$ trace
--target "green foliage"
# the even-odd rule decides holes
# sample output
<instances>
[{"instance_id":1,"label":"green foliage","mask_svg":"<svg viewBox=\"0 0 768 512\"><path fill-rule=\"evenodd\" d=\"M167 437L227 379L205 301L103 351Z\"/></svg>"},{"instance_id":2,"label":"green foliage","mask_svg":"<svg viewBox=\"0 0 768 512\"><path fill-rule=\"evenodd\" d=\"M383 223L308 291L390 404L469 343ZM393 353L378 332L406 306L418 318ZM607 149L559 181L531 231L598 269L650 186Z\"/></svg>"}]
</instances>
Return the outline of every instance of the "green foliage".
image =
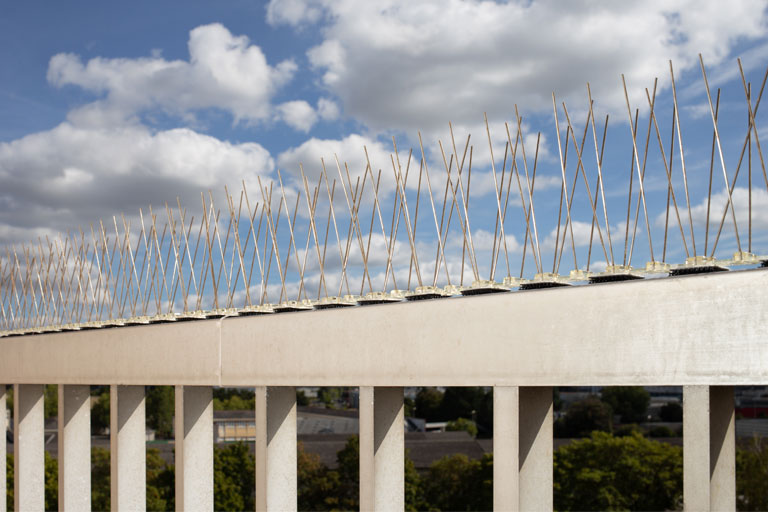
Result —
<instances>
[{"instance_id":1,"label":"green foliage","mask_svg":"<svg viewBox=\"0 0 768 512\"><path fill-rule=\"evenodd\" d=\"M6 397L6 407L10 412L12 418L13 415L14 394L14 390L13 386L7 386ZM5 385L1 385L4 386L5 388Z\"/></svg>"},{"instance_id":2,"label":"green foliage","mask_svg":"<svg viewBox=\"0 0 768 512\"><path fill-rule=\"evenodd\" d=\"M477 426L474 421L461 417L453 421L448 422L446 426L446 431L465 431L469 433L472 437L476 437L478 432Z\"/></svg>"},{"instance_id":3,"label":"green foliage","mask_svg":"<svg viewBox=\"0 0 768 512\"><path fill-rule=\"evenodd\" d=\"M320 387L318 390L318 399L325 404L326 408L332 409L336 408L337 403L341 399L342 395L342 388L336 387Z\"/></svg>"},{"instance_id":4,"label":"green foliage","mask_svg":"<svg viewBox=\"0 0 768 512\"><path fill-rule=\"evenodd\" d=\"M493 473L491 456L487 455L480 460L470 460L465 454L450 455L433 463L423 480L425 500L431 508L439 510L492 510L492 479Z\"/></svg>"},{"instance_id":5,"label":"green foliage","mask_svg":"<svg viewBox=\"0 0 768 512\"><path fill-rule=\"evenodd\" d=\"M214 388L213 395L214 410L251 410L255 408L255 395L253 391L249 389L233 388Z\"/></svg>"},{"instance_id":6,"label":"green foliage","mask_svg":"<svg viewBox=\"0 0 768 512\"><path fill-rule=\"evenodd\" d=\"M669 402L660 408L660 419L665 422L681 422L683 419L683 408L679 403L675 402Z\"/></svg>"},{"instance_id":7,"label":"green foliage","mask_svg":"<svg viewBox=\"0 0 768 512\"><path fill-rule=\"evenodd\" d=\"M110 396L109 391L103 391L94 405L91 410L91 431L95 434L101 434L109 427L110 419Z\"/></svg>"},{"instance_id":8,"label":"green foliage","mask_svg":"<svg viewBox=\"0 0 768 512\"><path fill-rule=\"evenodd\" d=\"M606 433L594 432L590 438L572 443L557 450L554 457L554 505L557 510L669 510L679 508L682 503L682 449L678 447L646 439L637 434L624 437L615 437Z\"/></svg>"},{"instance_id":9,"label":"green foliage","mask_svg":"<svg viewBox=\"0 0 768 512\"><path fill-rule=\"evenodd\" d=\"M173 433L174 395L174 388L171 386L155 386L147 388L146 399L146 417L148 426L155 430L156 436L160 438L171 438Z\"/></svg>"},{"instance_id":10,"label":"green foliage","mask_svg":"<svg viewBox=\"0 0 768 512\"><path fill-rule=\"evenodd\" d=\"M406 417L413 417L415 412L415 401L412 399L408 397L404 397L404 413Z\"/></svg>"},{"instance_id":11,"label":"green foliage","mask_svg":"<svg viewBox=\"0 0 768 512\"><path fill-rule=\"evenodd\" d=\"M636 424L625 424L615 429L613 433L615 437L623 437L635 435L635 434L643 436L644 434L643 430Z\"/></svg>"},{"instance_id":12,"label":"green foliage","mask_svg":"<svg viewBox=\"0 0 768 512\"><path fill-rule=\"evenodd\" d=\"M59 510L58 501L58 461L51 456L46 450L44 453L45 489L45 511L55 511Z\"/></svg>"},{"instance_id":13,"label":"green foliage","mask_svg":"<svg viewBox=\"0 0 768 512\"><path fill-rule=\"evenodd\" d=\"M308 406L309 404L309 400L304 391L305 390L297 390L297 405L300 406Z\"/></svg>"},{"instance_id":14,"label":"green foliage","mask_svg":"<svg viewBox=\"0 0 768 512\"><path fill-rule=\"evenodd\" d=\"M602 389L602 400L610 406L614 414L620 415L622 423L640 423L645 421L647 409L650 402L650 395L644 388L637 386L619 386L617 387L606 387Z\"/></svg>"},{"instance_id":15,"label":"green foliage","mask_svg":"<svg viewBox=\"0 0 768 512\"><path fill-rule=\"evenodd\" d=\"M6 509L8 511L14 510L14 462L12 454L6 454Z\"/></svg>"},{"instance_id":16,"label":"green foliage","mask_svg":"<svg viewBox=\"0 0 768 512\"><path fill-rule=\"evenodd\" d=\"M214 510L241 511L254 509L255 465L254 458L249 452L248 447L245 443L239 442L214 450Z\"/></svg>"},{"instance_id":17,"label":"green foliage","mask_svg":"<svg viewBox=\"0 0 768 512\"><path fill-rule=\"evenodd\" d=\"M150 448L146 452L146 464L147 468L146 479L146 506L148 511L173 511L175 508L175 473L173 465L168 464L161 458L158 450Z\"/></svg>"},{"instance_id":18,"label":"green foliage","mask_svg":"<svg viewBox=\"0 0 768 512\"><path fill-rule=\"evenodd\" d=\"M440 417L440 408L443 398L443 393L432 387L422 387L417 394L415 400L415 413L419 418L424 418L429 422L437 421Z\"/></svg>"},{"instance_id":19,"label":"green foliage","mask_svg":"<svg viewBox=\"0 0 768 512\"><path fill-rule=\"evenodd\" d=\"M45 509L47 511L55 511L59 509L58 504L58 462L46 451L44 453ZM12 454L6 454L6 510L14 510L14 459Z\"/></svg>"},{"instance_id":20,"label":"green foliage","mask_svg":"<svg viewBox=\"0 0 768 512\"><path fill-rule=\"evenodd\" d=\"M676 433L668 427L664 426L657 426L650 429L648 433L650 437L655 438L664 438L675 437Z\"/></svg>"},{"instance_id":21,"label":"green foliage","mask_svg":"<svg viewBox=\"0 0 768 512\"><path fill-rule=\"evenodd\" d=\"M50 384L44 386L44 415L46 419L56 417L58 413L58 386L54 384Z\"/></svg>"},{"instance_id":22,"label":"green foliage","mask_svg":"<svg viewBox=\"0 0 768 512\"><path fill-rule=\"evenodd\" d=\"M747 511L761 511L768 510L768 443L760 438L753 438L752 446L744 450L738 449L736 457L736 481L737 509Z\"/></svg>"},{"instance_id":23,"label":"green foliage","mask_svg":"<svg viewBox=\"0 0 768 512\"><path fill-rule=\"evenodd\" d=\"M339 483L338 472L330 471L321 461L319 455L305 452L302 442L297 445L297 464L298 510L326 511L335 508L340 500L337 494ZM351 508L356 508L356 505L350 505Z\"/></svg>"},{"instance_id":24,"label":"green foliage","mask_svg":"<svg viewBox=\"0 0 768 512\"><path fill-rule=\"evenodd\" d=\"M557 420L554 427L555 433L555 437L562 438L576 438L589 436L594 431L603 431L610 432L612 427L612 412L610 406L593 396L591 396L585 399L575 402L570 406L564 417Z\"/></svg>"},{"instance_id":25,"label":"green foliage","mask_svg":"<svg viewBox=\"0 0 768 512\"><path fill-rule=\"evenodd\" d=\"M420 389L416 397L414 414L418 417L425 419L429 422L438 421L451 421L460 418L467 418L472 419L481 431L491 433L493 424L493 416L492 412L493 396L490 388L474 387L448 387L443 394L435 388L424 387Z\"/></svg>"},{"instance_id":26,"label":"green foliage","mask_svg":"<svg viewBox=\"0 0 768 512\"><path fill-rule=\"evenodd\" d=\"M109 450L101 448L92 448L91 453L92 478L91 485L91 506L93 510L110 510L110 454Z\"/></svg>"}]
</instances>

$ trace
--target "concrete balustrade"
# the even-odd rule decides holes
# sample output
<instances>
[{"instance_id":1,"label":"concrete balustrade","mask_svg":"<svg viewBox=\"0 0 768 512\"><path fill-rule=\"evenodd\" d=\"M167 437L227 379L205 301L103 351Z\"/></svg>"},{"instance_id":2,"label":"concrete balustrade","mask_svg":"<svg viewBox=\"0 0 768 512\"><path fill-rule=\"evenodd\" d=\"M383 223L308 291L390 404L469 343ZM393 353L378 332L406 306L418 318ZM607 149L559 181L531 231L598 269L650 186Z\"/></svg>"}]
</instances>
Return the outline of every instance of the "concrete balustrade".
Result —
<instances>
[{"instance_id":1,"label":"concrete balustrade","mask_svg":"<svg viewBox=\"0 0 768 512\"><path fill-rule=\"evenodd\" d=\"M295 387L256 387L255 410L257 434L255 450L256 496L256 509L260 511L283 511L288 512L297 510L297 434L296 391Z\"/></svg>"},{"instance_id":2,"label":"concrete balustrade","mask_svg":"<svg viewBox=\"0 0 768 512\"><path fill-rule=\"evenodd\" d=\"M729 386L683 386L683 408L684 506L686 510L697 511L721 511L736 510L735 474L735 422L733 388Z\"/></svg>"},{"instance_id":3,"label":"concrete balustrade","mask_svg":"<svg viewBox=\"0 0 768 512\"><path fill-rule=\"evenodd\" d=\"M214 502L213 491L213 407L212 388L207 386L175 386L175 506L177 511L201 511L212 510Z\"/></svg>"},{"instance_id":4,"label":"concrete balustrade","mask_svg":"<svg viewBox=\"0 0 768 512\"><path fill-rule=\"evenodd\" d=\"M0 380L14 385L14 504L19 510L42 510L44 502L44 383L60 384L60 507L66 509L88 508L87 384L110 385L111 498L114 510L143 510L146 502L144 385L176 385L177 505L186 510L212 508L212 386L256 386L256 502L258 510L297 510L295 386L360 386L360 497L363 510L403 509L404 500L403 449L403 386L494 386L494 506L501 510L548 510L552 508L553 409L551 386L588 385L602 386L631 385L684 386L684 497L686 510L733 510L735 506L735 458L733 386L768 384L768 273L764 269L706 275L319 311L216 319L11 337L0 340ZM0 410L7 392L0 386Z\"/></svg>"},{"instance_id":5,"label":"concrete balustrade","mask_svg":"<svg viewBox=\"0 0 768 512\"><path fill-rule=\"evenodd\" d=\"M91 433L90 386L84 385L59 385L58 390L58 458L59 510L67 511L89 510L91 506Z\"/></svg>"},{"instance_id":6,"label":"concrete balustrade","mask_svg":"<svg viewBox=\"0 0 768 512\"><path fill-rule=\"evenodd\" d=\"M146 509L146 428L145 405L145 390L143 386L133 386L111 385L110 390L110 416L111 486L111 507L113 511L140 511Z\"/></svg>"},{"instance_id":7,"label":"concrete balustrade","mask_svg":"<svg viewBox=\"0 0 768 512\"><path fill-rule=\"evenodd\" d=\"M44 487L45 483L44 466L44 386L39 384L15 384L14 389L14 476L14 506L16 511L44 511Z\"/></svg>"}]
</instances>

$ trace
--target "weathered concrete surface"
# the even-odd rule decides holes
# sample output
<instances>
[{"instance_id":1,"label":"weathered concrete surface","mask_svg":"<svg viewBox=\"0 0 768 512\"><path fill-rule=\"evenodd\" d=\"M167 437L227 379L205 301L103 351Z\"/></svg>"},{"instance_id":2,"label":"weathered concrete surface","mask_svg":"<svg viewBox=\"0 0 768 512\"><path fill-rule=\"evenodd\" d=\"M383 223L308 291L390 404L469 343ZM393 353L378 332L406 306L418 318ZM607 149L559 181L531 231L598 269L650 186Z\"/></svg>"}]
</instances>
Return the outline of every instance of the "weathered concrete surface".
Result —
<instances>
[{"instance_id":1,"label":"weathered concrete surface","mask_svg":"<svg viewBox=\"0 0 768 512\"><path fill-rule=\"evenodd\" d=\"M58 459L59 509L63 511L90 510L91 506L91 430L90 385L59 385L58 390L58 438L59 446Z\"/></svg>"},{"instance_id":2,"label":"weathered concrete surface","mask_svg":"<svg viewBox=\"0 0 768 512\"><path fill-rule=\"evenodd\" d=\"M44 390L43 385L21 385L15 384L14 390L14 509L18 511L41 511L45 509L44 441Z\"/></svg>"},{"instance_id":3,"label":"weathered concrete surface","mask_svg":"<svg viewBox=\"0 0 768 512\"><path fill-rule=\"evenodd\" d=\"M402 387L375 387L374 392L374 505L374 511L403 511L405 506L404 495L404 457L405 453L404 442L404 391Z\"/></svg>"},{"instance_id":4,"label":"weathered concrete surface","mask_svg":"<svg viewBox=\"0 0 768 512\"><path fill-rule=\"evenodd\" d=\"M747 385L768 383L768 269L529 291L407 303L177 323L0 339L0 374L8 383L218 385L269 386L319 385L350 386L473 385L533 386L574 385Z\"/></svg>"},{"instance_id":5,"label":"weathered concrete surface","mask_svg":"<svg viewBox=\"0 0 768 512\"><path fill-rule=\"evenodd\" d=\"M175 507L177 511L207 511L214 509L213 414L213 403L212 388L208 386L176 386L175 391L175 496Z\"/></svg>"},{"instance_id":6,"label":"weathered concrete surface","mask_svg":"<svg viewBox=\"0 0 768 512\"><path fill-rule=\"evenodd\" d=\"M141 511L146 509L146 433L145 390L143 386L123 386L111 385L110 390L110 452L111 498L110 503L112 511Z\"/></svg>"}]
</instances>

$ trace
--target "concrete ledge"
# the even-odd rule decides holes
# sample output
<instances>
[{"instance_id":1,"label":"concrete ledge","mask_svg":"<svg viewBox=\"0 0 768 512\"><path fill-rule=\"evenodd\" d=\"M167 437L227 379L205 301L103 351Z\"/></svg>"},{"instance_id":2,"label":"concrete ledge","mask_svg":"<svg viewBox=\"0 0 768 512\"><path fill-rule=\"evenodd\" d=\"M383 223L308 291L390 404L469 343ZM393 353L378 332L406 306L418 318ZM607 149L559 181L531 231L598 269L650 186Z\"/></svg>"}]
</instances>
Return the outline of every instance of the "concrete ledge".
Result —
<instances>
[{"instance_id":1,"label":"concrete ledge","mask_svg":"<svg viewBox=\"0 0 768 512\"><path fill-rule=\"evenodd\" d=\"M216 385L220 371L219 348L220 342L218 320L170 323L78 331L5 338L0 339L0 374L5 381L15 383L99 384L134 385Z\"/></svg>"},{"instance_id":2,"label":"concrete ledge","mask_svg":"<svg viewBox=\"0 0 768 512\"><path fill-rule=\"evenodd\" d=\"M242 386L347 385L351 386L470 385L532 386L653 384L658 385L751 385L768 383L768 269L581 286L339 309L185 322L0 339L0 379L14 383L223 385Z\"/></svg>"}]
</instances>

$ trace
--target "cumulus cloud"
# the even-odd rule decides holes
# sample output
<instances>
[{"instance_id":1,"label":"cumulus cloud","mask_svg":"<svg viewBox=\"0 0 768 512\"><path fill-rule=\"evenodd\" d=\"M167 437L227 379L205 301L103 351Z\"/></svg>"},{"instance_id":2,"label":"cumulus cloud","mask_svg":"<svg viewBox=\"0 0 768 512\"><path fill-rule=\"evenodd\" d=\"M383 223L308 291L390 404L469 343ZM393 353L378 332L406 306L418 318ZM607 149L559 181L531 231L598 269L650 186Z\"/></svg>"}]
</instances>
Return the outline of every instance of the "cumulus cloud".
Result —
<instances>
[{"instance_id":1,"label":"cumulus cloud","mask_svg":"<svg viewBox=\"0 0 768 512\"><path fill-rule=\"evenodd\" d=\"M84 123L106 125L151 109L161 109L171 114L183 116L204 108L217 108L229 112L236 121L256 122L268 119L271 111L271 101L276 92L291 80L297 69L296 63L290 59L271 66L260 47L251 43L246 36L235 36L219 23L196 27L190 33L188 44L189 61L164 59L155 52L148 58L94 58L85 63L78 55L64 53L53 56L50 62L47 76L50 83L58 87L73 85L102 96L99 100L74 110L70 115L70 119ZM285 121L294 126L295 116L289 116ZM297 121L299 128L304 130L305 122Z\"/></svg>"},{"instance_id":2,"label":"cumulus cloud","mask_svg":"<svg viewBox=\"0 0 768 512\"><path fill-rule=\"evenodd\" d=\"M358 176L362 177L367 165L365 149L367 149L370 162L375 176L382 168L382 184L392 185L394 180L390 155L394 151L378 140L358 134L352 134L340 139L325 139L311 138L300 145L282 152L277 158L277 163L279 167L295 174L299 173L299 164L302 164L308 179L316 179L321 175L322 169L320 159L323 159L330 177L336 176L338 172L334 156L338 156L342 171L344 173L344 162L348 166L350 174L353 180ZM407 152L400 157L407 158ZM400 162L405 166L405 161Z\"/></svg>"},{"instance_id":3,"label":"cumulus cloud","mask_svg":"<svg viewBox=\"0 0 768 512\"><path fill-rule=\"evenodd\" d=\"M284 103L278 106L277 109L279 116L286 124L300 131L308 132L318 119L318 115L308 102L301 100L297 100Z\"/></svg>"},{"instance_id":4,"label":"cumulus cloud","mask_svg":"<svg viewBox=\"0 0 768 512\"><path fill-rule=\"evenodd\" d=\"M224 184L235 185L244 179L248 182L255 180L256 175L268 175L274 168L274 162L268 151L257 143L234 144L184 128L155 132L139 125L123 126L107 129L81 127L65 122L51 130L30 135L8 143L0 143L0 180L3 184L0 197L0 236L9 242L22 234L22 230L73 228L96 220L105 214L131 213L150 203L157 205L173 201L178 196L188 199L192 205L199 203L200 191L212 189L218 193Z\"/></svg>"},{"instance_id":5,"label":"cumulus cloud","mask_svg":"<svg viewBox=\"0 0 768 512\"><path fill-rule=\"evenodd\" d=\"M593 95L601 108L624 112L620 73L625 73L629 86L637 88L634 103L643 104L642 88L655 76L661 77L661 87L668 85L668 59L672 59L680 73L696 65L698 51L713 66L730 57L735 43L763 37L768 20L766 5L758 0L739 2L724 9L720 2L679 2L672 5L661 0L635 4L543 1L529 2L496 2L475 0L356 2L352 0L272 0L267 8L268 21L274 25L285 24L299 29L322 24L323 41L307 52L310 63L320 75L323 85L341 100L343 111L374 130L399 129L435 129L448 119L469 124L477 121L478 113L486 111L492 118L510 117L516 103L534 110L551 110L551 91L556 91L560 98L583 105L586 101L586 82L591 81Z\"/></svg>"}]
</instances>

